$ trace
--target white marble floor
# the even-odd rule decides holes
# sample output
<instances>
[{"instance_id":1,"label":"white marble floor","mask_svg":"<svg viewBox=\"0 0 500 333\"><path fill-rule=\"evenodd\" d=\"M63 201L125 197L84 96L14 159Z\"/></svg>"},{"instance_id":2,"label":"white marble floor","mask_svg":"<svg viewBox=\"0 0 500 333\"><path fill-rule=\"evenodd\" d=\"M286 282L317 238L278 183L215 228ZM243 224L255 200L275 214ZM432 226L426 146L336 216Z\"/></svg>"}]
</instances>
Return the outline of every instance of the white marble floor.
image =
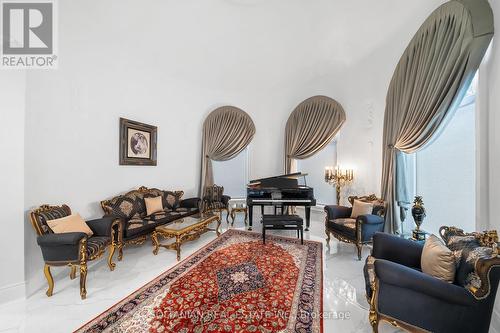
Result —
<instances>
[{"instance_id":1,"label":"white marble floor","mask_svg":"<svg viewBox=\"0 0 500 333\"><path fill-rule=\"evenodd\" d=\"M49 298L45 296L45 290L40 290L32 296L22 301L17 301L0 305L0 332L71 332L116 303L169 268L176 264L175 252L162 249L156 257L152 253L152 248L149 242L140 246L132 246L124 248L124 261L118 262L115 270L110 273L104 259L90 265L87 280L87 299L82 301L79 296L79 279L69 280L69 268L54 269L55 287L53 296ZM372 332L368 321L368 305L364 295L364 280L362 271L364 260L357 261L355 246L331 240L330 252L324 245L324 310L331 314L331 318L324 320L325 332ZM319 213L312 213L311 231L305 233L305 238L325 242L323 215ZM201 236L198 240L184 244L182 248L182 257L185 257L215 238L214 233L210 232ZM380 332L396 332L392 326L382 323L380 327ZM234 228L244 229L244 224L240 215L235 223ZM260 232L260 222L254 224L254 231ZM370 248L364 248L363 259L369 254ZM277 234L286 235L287 231L276 231ZM229 227L222 223L224 231Z\"/></svg>"}]
</instances>

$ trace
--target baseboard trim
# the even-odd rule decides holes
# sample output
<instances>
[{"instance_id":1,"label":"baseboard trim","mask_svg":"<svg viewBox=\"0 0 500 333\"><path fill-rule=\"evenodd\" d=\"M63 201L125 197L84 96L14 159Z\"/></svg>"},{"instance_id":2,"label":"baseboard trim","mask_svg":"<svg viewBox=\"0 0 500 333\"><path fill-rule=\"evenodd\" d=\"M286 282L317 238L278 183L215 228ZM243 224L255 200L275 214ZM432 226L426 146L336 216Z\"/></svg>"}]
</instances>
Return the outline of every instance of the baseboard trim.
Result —
<instances>
[{"instance_id":1,"label":"baseboard trim","mask_svg":"<svg viewBox=\"0 0 500 333\"><path fill-rule=\"evenodd\" d=\"M25 290L26 285L25 282L18 282L20 283L16 283L0 287L0 304L9 302L11 301L25 299L26 295Z\"/></svg>"}]
</instances>

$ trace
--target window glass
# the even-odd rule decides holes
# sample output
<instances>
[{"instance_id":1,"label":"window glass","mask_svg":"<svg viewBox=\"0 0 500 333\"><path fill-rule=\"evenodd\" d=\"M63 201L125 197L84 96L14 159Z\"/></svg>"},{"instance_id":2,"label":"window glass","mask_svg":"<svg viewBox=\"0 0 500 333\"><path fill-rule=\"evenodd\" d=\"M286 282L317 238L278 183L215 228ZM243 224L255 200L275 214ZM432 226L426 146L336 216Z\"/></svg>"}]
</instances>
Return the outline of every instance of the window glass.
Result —
<instances>
[{"instance_id":1,"label":"window glass","mask_svg":"<svg viewBox=\"0 0 500 333\"><path fill-rule=\"evenodd\" d=\"M231 196L233 198L246 198L246 186L248 181L247 177L248 173L248 147L241 152L241 153L231 160L225 161L212 161L212 164L215 184L220 185L224 187L224 194Z\"/></svg>"},{"instance_id":2,"label":"window glass","mask_svg":"<svg viewBox=\"0 0 500 333\"><path fill-rule=\"evenodd\" d=\"M336 140L334 140L323 149L311 157L303 160L297 160L297 170L303 173L307 173L306 179L307 185L313 188L315 197L318 205L336 204L336 200L335 187L325 182L324 177L325 167L330 166L337 166L337 144Z\"/></svg>"},{"instance_id":3,"label":"window glass","mask_svg":"<svg viewBox=\"0 0 500 333\"><path fill-rule=\"evenodd\" d=\"M436 234L441 226L456 226L467 231L475 231L475 176L476 172L475 153L475 112L476 80L474 80L460 106L439 137L427 147L416 154L416 179L415 190L417 195L422 195L427 215L422 226L423 230Z\"/></svg>"}]
</instances>

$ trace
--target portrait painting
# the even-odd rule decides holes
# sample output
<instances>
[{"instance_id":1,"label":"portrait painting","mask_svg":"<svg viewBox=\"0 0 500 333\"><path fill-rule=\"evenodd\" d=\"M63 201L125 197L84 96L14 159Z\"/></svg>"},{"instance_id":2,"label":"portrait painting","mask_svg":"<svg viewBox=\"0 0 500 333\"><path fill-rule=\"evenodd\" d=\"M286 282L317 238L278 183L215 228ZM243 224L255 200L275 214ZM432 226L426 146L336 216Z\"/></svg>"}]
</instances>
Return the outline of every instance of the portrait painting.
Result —
<instances>
[{"instance_id":1,"label":"portrait painting","mask_svg":"<svg viewBox=\"0 0 500 333\"><path fill-rule=\"evenodd\" d=\"M141 123L122 118L120 118L120 165L156 165L157 128L154 126Z\"/></svg>"}]
</instances>

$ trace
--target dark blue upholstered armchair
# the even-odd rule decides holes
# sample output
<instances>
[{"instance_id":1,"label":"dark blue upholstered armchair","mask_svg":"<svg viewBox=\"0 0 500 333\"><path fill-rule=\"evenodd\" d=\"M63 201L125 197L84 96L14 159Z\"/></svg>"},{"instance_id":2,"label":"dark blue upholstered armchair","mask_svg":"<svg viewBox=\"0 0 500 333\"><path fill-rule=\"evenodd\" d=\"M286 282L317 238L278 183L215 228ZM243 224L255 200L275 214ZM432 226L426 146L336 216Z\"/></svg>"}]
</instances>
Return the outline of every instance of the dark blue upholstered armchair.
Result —
<instances>
[{"instance_id":1,"label":"dark blue upholstered armchair","mask_svg":"<svg viewBox=\"0 0 500 333\"><path fill-rule=\"evenodd\" d=\"M332 235L340 241L356 244L357 250L358 260L361 260L362 248L363 244L371 243L372 238L376 231L384 231L385 217L385 202L373 195L360 197L352 196L348 198L351 205L357 200L368 202L372 202L374 206L372 214L360 215L355 219L351 218L352 207L348 207L335 205L328 205L324 207L326 214L325 227L327 246L329 246L330 236Z\"/></svg>"},{"instance_id":2,"label":"dark blue upholstered armchair","mask_svg":"<svg viewBox=\"0 0 500 333\"><path fill-rule=\"evenodd\" d=\"M59 233L54 233L48 225L47 221L65 217L71 215L71 210L69 206L65 205L60 206L42 205L30 213L30 221L37 235L37 242L41 249L43 258L45 263L44 268L44 274L47 280L49 287L46 293L47 296L52 296L54 285L54 281L50 269L53 266L70 266L70 279L76 279L76 268L80 267L80 294L82 300L86 298L87 293L86 288L87 266L89 261L96 260L103 256L106 250L109 249L107 261L110 270L113 271L116 265L112 260L116 248L120 247L121 237L121 223L119 219L113 218L103 218L86 221L86 223L92 231L93 235L89 237L86 233L79 232Z\"/></svg>"},{"instance_id":3,"label":"dark blue upholstered armchair","mask_svg":"<svg viewBox=\"0 0 500 333\"><path fill-rule=\"evenodd\" d=\"M481 280L481 288L463 287L457 283L449 283L420 272L420 262L423 248L423 244L404 239L397 236L381 233L376 233L373 238L373 247L372 256L368 257L364 268L367 296L370 306L369 318L374 332L378 332L378 324L382 319L398 327L414 332L488 332L500 275L500 258L496 255L486 259L478 259L475 265L477 275Z\"/></svg>"}]
</instances>

